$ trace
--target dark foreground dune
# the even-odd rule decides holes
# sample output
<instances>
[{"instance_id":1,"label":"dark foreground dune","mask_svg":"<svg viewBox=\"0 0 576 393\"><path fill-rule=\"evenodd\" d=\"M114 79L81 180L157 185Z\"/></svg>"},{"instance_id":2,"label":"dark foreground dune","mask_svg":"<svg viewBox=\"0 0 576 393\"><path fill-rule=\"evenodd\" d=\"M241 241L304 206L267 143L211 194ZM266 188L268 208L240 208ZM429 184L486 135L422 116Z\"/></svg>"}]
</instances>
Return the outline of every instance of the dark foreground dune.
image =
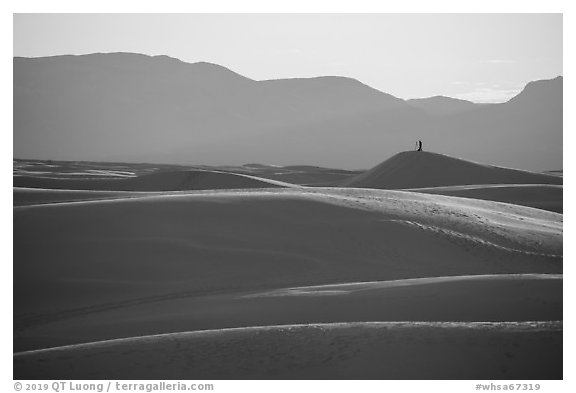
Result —
<instances>
[{"instance_id":1,"label":"dark foreground dune","mask_svg":"<svg viewBox=\"0 0 576 393\"><path fill-rule=\"evenodd\" d=\"M423 323L411 322L389 323L384 322L364 323L321 324L242 328L141 337L14 354L14 379L21 379L264 379L537 379L562 379L562 322L459 322Z\"/></svg>"},{"instance_id":2,"label":"dark foreground dune","mask_svg":"<svg viewBox=\"0 0 576 393\"><path fill-rule=\"evenodd\" d=\"M388 281L351 283L310 287L287 288L268 291L192 295L163 299L143 299L139 302L119 304L109 308L80 310L76 313L54 315L16 332L13 345L16 352L20 351L144 335L223 328L311 323L381 321L531 321L562 320L562 275L514 274L510 275L485 275L438 277Z\"/></svg>"}]
</instances>

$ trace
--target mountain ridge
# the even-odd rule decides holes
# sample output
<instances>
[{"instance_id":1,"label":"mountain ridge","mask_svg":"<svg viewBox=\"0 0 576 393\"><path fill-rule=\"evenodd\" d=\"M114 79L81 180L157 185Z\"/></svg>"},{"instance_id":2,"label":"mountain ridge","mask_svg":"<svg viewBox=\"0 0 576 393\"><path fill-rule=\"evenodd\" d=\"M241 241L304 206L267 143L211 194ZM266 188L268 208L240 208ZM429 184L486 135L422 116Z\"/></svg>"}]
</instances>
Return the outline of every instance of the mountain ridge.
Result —
<instances>
[{"instance_id":1,"label":"mountain ridge","mask_svg":"<svg viewBox=\"0 0 576 393\"><path fill-rule=\"evenodd\" d=\"M561 167L561 149L562 125L557 109L561 104L561 86L554 85L543 100L539 98L541 84L533 85L523 93L536 98L518 100L509 104L494 104L447 116L433 116L399 98L371 87L355 79L335 76L254 81L224 67L204 62L188 63L166 56L114 53L110 54L67 55L44 58L14 58L14 157L26 158L95 161L155 162L181 164L240 164L254 160L284 165L298 164L348 168L367 167L379 158L407 148L420 138L432 150L506 166L542 170ZM493 141L501 138L511 151L495 147ZM538 158L534 161L522 158L525 154Z\"/></svg>"},{"instance_id":2,"label":"mountain ridge","mask_svg":"<svg viewBox=\"0 0 576 393\"><path fill-rule=\"evenodd\" d=\"M478 104L485 104L481 102L476 102L446 95L441 94L432 96L418 97L403 99L369 85L353 77L332 75L322 75L307 77L292 77L286 78L264 79L258 80L249 78L236 72L229 68L214 62L205 61L189 62L167 55L150 55L142 53L118 51L116 52L98 52L82 54L65 54L45 56L13 56L13 60L57 59L60 58L80 58L106 55L121 56L129 56L160 60L167 60L187 65L208 66L223 69L247 79L257 82L292 81L299 80L313 80L322 79L347 80L359 83L369 88L406 102L412 102L439 99L465 103ZM509 100L501 103L507 102L519 95L529 86L542 82L559 80L563 82L563 74L550 78L539 79L527 82L524 88L516 95Z\"/></svg>"}]
</instances>

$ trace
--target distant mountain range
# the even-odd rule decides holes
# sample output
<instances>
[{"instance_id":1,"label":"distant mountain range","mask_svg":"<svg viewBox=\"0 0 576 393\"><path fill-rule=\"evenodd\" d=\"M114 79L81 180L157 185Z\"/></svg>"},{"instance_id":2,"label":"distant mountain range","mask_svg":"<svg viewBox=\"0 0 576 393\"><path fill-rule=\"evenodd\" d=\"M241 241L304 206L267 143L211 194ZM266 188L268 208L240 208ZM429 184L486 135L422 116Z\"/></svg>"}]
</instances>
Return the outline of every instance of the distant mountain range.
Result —
<instances>
[{"instance_id":1,"label":"distant mountain range","mask_svg":"<svg viewBox=\"0 0 576 393\"><path fill-rule=\"evenodd\" d=\"M150 56L126 53L34 58L14 58L14 157L36 159L147 162L218 165L257 162L287 165L304 164L348 168L368 168L399 151L410 149L419 138L424 142L424 149L491 164L531 170L562 169L562 77L529 83L522 92L506 103L485 105L444 97L436 97L406 101L372 88L354 79L341 77L326 77L257 81L242 76L224 67L208 63L187 63L165 56Z\"/></svg>"},{"instance_id":2,"label":"distant mountain range","mask_svg":"<svg viewBox=\"0 0 576 393\"><path fill-rule=\"evenodd\" d=\"M434 97L414 99L407 100L406 102L411 106L422 109L425 112L430 115L441 116L451 115L464 112L478 108L480 105L469 101L443 96L434 96Z\"/></svg>"}]
</instances>

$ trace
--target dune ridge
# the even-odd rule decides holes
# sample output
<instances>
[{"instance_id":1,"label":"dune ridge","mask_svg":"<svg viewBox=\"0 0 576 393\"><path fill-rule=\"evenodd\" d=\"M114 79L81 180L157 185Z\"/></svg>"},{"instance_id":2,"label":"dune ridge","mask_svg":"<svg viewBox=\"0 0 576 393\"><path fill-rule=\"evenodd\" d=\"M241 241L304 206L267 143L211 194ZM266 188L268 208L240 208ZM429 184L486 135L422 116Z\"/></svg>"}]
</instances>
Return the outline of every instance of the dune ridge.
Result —
<instances>
[{"instance_id":1,"label":"dune ridge","mask_svg":"<svg viewBox=\"0 0 576 393\"><path fill-rule=\"evenodd\" d=\"M509 280L514 279L521 280L525 279L536 280L556 280L564 278L562 274L488 274L430 277L414 278L383 281L359 282L300 287L275 290L275 291L247 295L247 297L263 297L286 296L315 295L325 293L338 295L351 293L359 291L386 288L391 288L403 286L412 286L433 284L457 281L490 280Z\"/></svg>"},{"instance_id":2,"label":"dune ridge","mask_svg":"<svg viewBox=\"0 0 576 393\"><path fill-rule=\"evenodd\" d=\"M405 326L474 329L497 329L501 327L522 330L554 329L555 330L562 330L562 321L468 321L464 322L459 321L363 321L361 322L306 323L296 324L270 325L237 327L157 334L112 339L47 348L23 351L15 353L14 357L22 357L35 354L49 353L53 351L62 351L112 345L137 341L175 337L198 336L207 336L230 332L240 332L264 330L285 329L314 327L341 328L358 326L367 327L383 327L392 329Z\"/></svg>"}]
</instances>

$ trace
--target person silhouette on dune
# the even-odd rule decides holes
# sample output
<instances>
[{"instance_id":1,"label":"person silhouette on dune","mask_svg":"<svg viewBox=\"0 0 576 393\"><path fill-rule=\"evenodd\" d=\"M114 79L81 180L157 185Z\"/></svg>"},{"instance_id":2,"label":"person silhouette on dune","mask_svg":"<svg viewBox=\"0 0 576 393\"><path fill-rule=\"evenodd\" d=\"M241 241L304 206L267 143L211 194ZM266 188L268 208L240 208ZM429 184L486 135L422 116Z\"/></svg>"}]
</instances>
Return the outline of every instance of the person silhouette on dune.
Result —
<instances>
[{"instance_id":1,"label":"person silhouette on dune","mask_svg":"<svg viewBox=\"0 0 576 393\"><path fill-rule=\"evenodd\" d=\"M417 143L417 150L418 152L422 151L422 142L420 139Z\"/></svg>"}]
</instances>

